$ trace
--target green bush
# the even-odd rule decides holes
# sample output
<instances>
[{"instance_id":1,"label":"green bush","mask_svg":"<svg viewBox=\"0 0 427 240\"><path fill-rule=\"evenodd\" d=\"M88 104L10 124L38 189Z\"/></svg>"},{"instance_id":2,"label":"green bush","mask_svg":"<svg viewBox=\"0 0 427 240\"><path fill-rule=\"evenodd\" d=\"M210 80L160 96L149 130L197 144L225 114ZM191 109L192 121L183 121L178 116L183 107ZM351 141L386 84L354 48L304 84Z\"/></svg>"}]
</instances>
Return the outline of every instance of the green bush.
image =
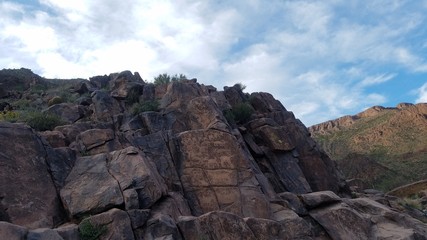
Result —
<instances>
[{"instance_id":1,"label":"green bush","mask_svg":"<svg viewBox=\"0 0 427 240\"><path fill-rule=\"evenodd\" d=\"M107 231L107 230L106 226L103 226L93 225L87 217L86 219L82 220L82 221L79 225L79 234L81 239L84 240L92 240L99 239L99 237Z\"/></svg>"},{"instance_id":2,"label":"green bush","mask_svg":"<svg viewBox=\"0 0 427 240\"><path fill-rule=\"evenodd\" d=\"M139 97L140 97L142 93L142 89L140 88L131 88L128 93L125 100L126 104L127 104L131 105L136 103L139 102Z\"/></svg>"},{"instance_id":3,"label":"green bush","mask_svg":"<svg viewBox=\"0 0 427 240\"><path fill-rule=\"evenodd\" d=\"M20 118L20 114L18 112L14 111L7 111L5 112L0 112L0 121L4 121L11 122L13 123L18 121Z\"/></svg>"},{"instance_id":4,"label":"green bush","mask_svg":"<svg viewBox=\"0 0 427 240\"><path fill-rule=\"evenodd\" d=\"M132 107L131 111L133 115L136 115L142 112L153 111L157 112L158 110L159 112L159 102L155 100L150 100L152 101L145 101L142 103L135 103Z\"/></svg>"},{"instance_id":5,"label":"green bush","mask_svg":"<svg viewBox=\"0 0 427 240\"><path fill-rule=\"evenodd\" d=\"M238 123L243 123L247 122L253 113L254 111L252 107L247 103L242 103L235 105L232 109L232 113L234 117L234 120Z\"/></svg>"},{"instance_id":6,"label":"green bush","mask_svg":"<svg viewBox=\"0 0 427 240\"><path fill-rule=\"evenodd\" d=\"M48 106L53 106L51 105L59 104L63 102L63 100L60 96L56 96L52 98L48 101Z\"/></svg>"},{"instance_id":7,"label":"green bush","mask_svg":"<svg viewBox=\"0 0 427 240\"><path fill-rule=\"evenodd\" d=\"M42 131L51 130L57 126L61 125L62 123L61 119L57 116L52 114L37 112L33 112L28 114L25 121L29 126L38 131Z\"/></svg>"},{"instance_id":8,"label":"green bush","mask_svg":"<svg viewBox=\"0 0 427 240\"><path fill-rule=\"evenodd\" d=\"M178 74L176 74L171 77L171 76L166 73L162 73L164 74L159 74L158 76L154 78L154 84L157 85L170 83L172 81L178 81L185 80L188 78L183 74L176 75Z\"/></svg>"}]
</instances>

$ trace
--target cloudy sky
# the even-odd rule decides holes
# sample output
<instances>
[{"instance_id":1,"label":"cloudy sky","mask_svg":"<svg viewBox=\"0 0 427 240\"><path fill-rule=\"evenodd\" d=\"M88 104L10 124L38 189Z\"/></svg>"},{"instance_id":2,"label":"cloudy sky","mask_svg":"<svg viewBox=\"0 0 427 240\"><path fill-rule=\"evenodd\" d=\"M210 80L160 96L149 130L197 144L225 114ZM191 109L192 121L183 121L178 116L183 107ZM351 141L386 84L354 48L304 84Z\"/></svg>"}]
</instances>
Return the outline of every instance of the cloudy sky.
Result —
<instances>
[{"instance_id":1,"label":"cloudy sky","mask_svg":"<svg viewBox=\"0 0 427 240\"><path fill-rule=\"evenodd\" d=\"M152 81L153 77L164 72L171 74L182 73L191 78L197 78L199 83L214 85L221 91L223 86L244 83L248 92L266 91L271 93L308 126L347 114L355 114L372 105L394 106L401 102L427 102L427 0L272 0L268 1L256 0L127 0L0 0L0 68L29 68L39 75L50 78L88 77L126 70L138 71L145 80Z\"/></svg>"}]
</instances>

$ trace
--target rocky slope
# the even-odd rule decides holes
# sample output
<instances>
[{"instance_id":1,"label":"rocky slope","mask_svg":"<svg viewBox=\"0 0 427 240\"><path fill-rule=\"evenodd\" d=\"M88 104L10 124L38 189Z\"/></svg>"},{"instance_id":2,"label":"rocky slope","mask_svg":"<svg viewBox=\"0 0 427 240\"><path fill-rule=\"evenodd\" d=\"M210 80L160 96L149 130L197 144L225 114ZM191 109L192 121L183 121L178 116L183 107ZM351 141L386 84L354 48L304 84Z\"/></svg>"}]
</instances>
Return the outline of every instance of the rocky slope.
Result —
<instances>
[{"instance_id":1,"label":"rocky slope","mask_svg":"<svg viewBox=\"0 0 427 240\"><path fill-rule=\"evenodd\" d=\"M316 144L309 136L309 131L269 93L244 94L239 86L225 87L223 91L197 83L196 79L179 81L157 86L144 82L137 73L125 72L83 80L58 81L45 79L33 74L28 70L0 70L0 83L3 111L0 126L0 238L7 239L427 239L427 225L405 214L404 209L395 204L395 197L373 194L353 199L349 198L349 191L335 164ZM43 115L28 114L36 109L42 111Z\"/></svg>"},{"instance_id":2,"label":"rocky slope","mask_svg":"<svg viewBox=\"0 0 427 240\"><path fill-rule=\"evenodd\" d=\"M353 116L347 116L310 127L309 130L313 137L332 158L337 161L347 178L362 179L365 183L365 187L378 188L384 190L388 190L401 185L427 178L427 103L414 104L402 103L395 108L373 107Z\"/></svg>"}]
</instances>

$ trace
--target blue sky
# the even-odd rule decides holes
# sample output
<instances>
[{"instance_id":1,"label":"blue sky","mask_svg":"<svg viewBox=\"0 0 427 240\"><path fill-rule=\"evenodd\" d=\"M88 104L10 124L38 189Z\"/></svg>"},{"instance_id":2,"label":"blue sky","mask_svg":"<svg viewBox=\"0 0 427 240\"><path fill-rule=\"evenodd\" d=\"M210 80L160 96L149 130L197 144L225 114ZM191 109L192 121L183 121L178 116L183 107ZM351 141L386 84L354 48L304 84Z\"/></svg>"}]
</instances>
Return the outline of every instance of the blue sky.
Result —
<instances>
[{"instance_id":1,"label":"blue sky","mask_svg":"<svg viewBox=\"0 0 427 240\"><path fill-rule=\"evenodd\" d=\"M244 83L248 92L266 91L271 93L308 126L345 115L357 113L372 105L394 106L401 102L427 102L427 0L325 0L321 1L295 0L235 0L231 1L213 0L134 0L130 1L114 0L22 0L16 1L0 0L0 68L30 68L37 74L51 78L88 77L126 70L138 71L144 79L150 81L160 73L183 73L192 78L197 78L200 83L212 85L221 90L223 86Z\"/></svg>"}]
</instances>

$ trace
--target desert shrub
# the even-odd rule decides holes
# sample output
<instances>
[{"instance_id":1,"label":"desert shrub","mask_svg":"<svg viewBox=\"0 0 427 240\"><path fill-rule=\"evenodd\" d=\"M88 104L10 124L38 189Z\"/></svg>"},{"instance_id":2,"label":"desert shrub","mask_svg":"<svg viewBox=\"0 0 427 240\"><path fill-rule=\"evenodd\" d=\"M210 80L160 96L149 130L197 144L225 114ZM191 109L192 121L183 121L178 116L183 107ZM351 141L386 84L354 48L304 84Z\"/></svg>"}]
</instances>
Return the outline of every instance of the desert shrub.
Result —
<instances>
[{"instance_id":1,"label":"desert shrub","mask_svg":"<svg viewBox=\"0 0 427 240\"><path fill-rule=\"evenodd\" d=\"M223 113L224 116L228 122L228 123L232 125L235 124L235 117L232 111L233 110L228 109L226 110L224 110Z\"/></svg>"},{"instance_id":2,"label":"desert shrub","mask_svg":"<svg viewBox=\"0 0 427 240\"><path fill-rule=\"evenodd\" d=\"M18 121L20 118L20 114L18 112L14 111L7 111L5 112L0 112L0 121L4 121L11 122L13 123Z\"/></svg>"},{"instance_id":3,"label":"desert shrub","mask_svg":"<svg viewBox=\"0 0 427 240\"><path fill-rule=\"evenodd\" d=\"M142 103L135 103L132 107L131 111L133 115L136 115L142 112L153 111L159 111L159 102L155 100L150 100L152 101L145 101Z\"/></svg>"},{"instance_id":4,"label":"desert shrub","mask_svg":"<svg viewBox=\"0 0 427 240\"><path fill-rule=\"evenodd\" d=\"M164 74L159 74L158 76L154 78L154 84L157 85L170 83L172 81L178 81L185 80L188 78L183 74L176 75L178 74L171 76L166 73L162 73Z\"/></svg>"},{"instance_id":5,"label":"desert shrub","mask_svg":"<svg viewBox=\"0 0 427 240\"><path fill-rule=\"evenodd\" d=\"M31 101L26 99L20 99L12 103L12 106L15 108L13 109L26 110L32 107L31 105Z\"/></svg>"},{"instance_id":6,"label":"desert shrub","mask_svg":"<svg viewBox=\"0 0 427 240\"><path fill-rule=\"evenodd\" d=\"M246 89L246 85L245 85L241 83L237 83L232 87L236 87L242 91Z\"/></svg>"},{"instance_id":7,"label":"desert shrub","mask_svg":"<svg viewBox=\"0 0 427 240\"><path fill-rule=\"evenodd\" d=\"M106 226L93 225L89 219L87 218L83 220L82 221L79 225L79 234L81 239L84 240L92 240L99 239L99 237L107 231L107 230Z\"/></svg>"},{"instance_id":8,"label":"desert shrub","mask_svg":"<svg viewBox=\"0 0 427 240\"><path fill-rule=\"evenodd\" d=\"M61 119L57 116L52 114L37 112L31 112L33 113L28 113L28 114L25 121L29 126L38 131L42 131L51 130L57 126L61 125L62 123Z\"/></svg>"},{"instance_id":9,"label":"desert shrub","mask_svg":"<svg viewBox=\"0 0 427 240\"><path fill-rule=\"evenodd\" d=\"M52 98L48 101L48 106L50 106L64 102L63 101L63 100L60 96L56 96Z\"/></svg>"},{"instance_id":10,"label":"desert shrub","mask_svg":"<svg viewBox=\"0 0 427 240\"><path fill-rule=\"evenodd\" d=\"M248 121L254 111L252 107L247 103L242 103L235 105L232 109L232 113L234 117L234 120L238 123L244 123Z\"/></svg>"},{"instance_id":11,"label":"desert shrub","mask_svg":"<svg viewBox=\"0 0 427 240\"><path fill-rule=\"evenodd\" d=\"M136 88L131 88L128 93L126 97L125 102L130 105L134 104L138 102L139 102L139 97L141 96L142 92L142 88L143 87L139 88L134 87Z\"/></svg>"}]
</instances>

